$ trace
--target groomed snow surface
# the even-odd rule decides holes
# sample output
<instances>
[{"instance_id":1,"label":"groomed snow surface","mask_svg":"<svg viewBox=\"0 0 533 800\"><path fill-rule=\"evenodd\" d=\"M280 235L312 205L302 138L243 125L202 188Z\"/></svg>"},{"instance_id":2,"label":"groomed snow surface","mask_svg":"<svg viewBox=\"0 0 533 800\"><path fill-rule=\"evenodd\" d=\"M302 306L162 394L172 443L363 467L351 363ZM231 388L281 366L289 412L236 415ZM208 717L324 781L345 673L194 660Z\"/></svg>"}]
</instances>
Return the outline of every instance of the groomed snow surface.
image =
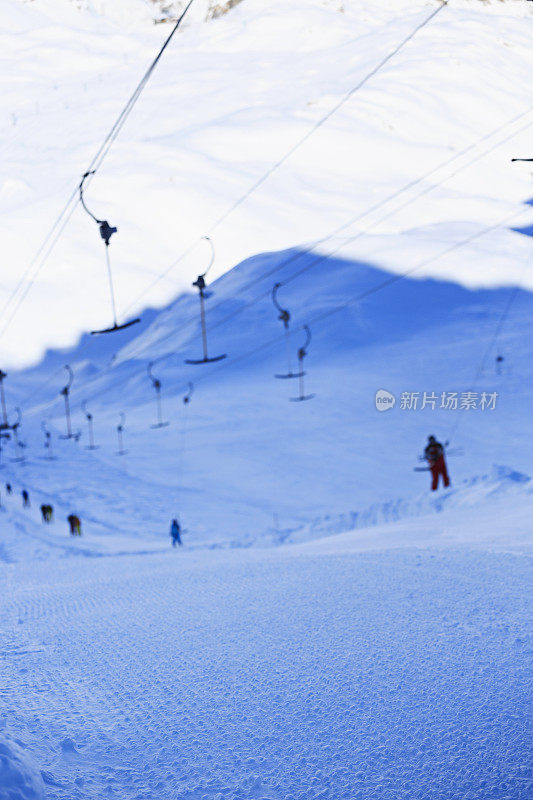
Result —
<instances>
[{"instance_id":1,"label":"groomed snow surface","mask_svg":"<svg viewBox=\"0 0 533 800\"><path fill-rule=\"evenodd\" d=\"M126 555L95 558L89 542L66 542L51 561L28 557L53 539L24 523L13 527L20 546L29 550L25 561L4 565L7 593L2 605L2 672L8 729L21 741L0 744L0 774L7 779L1 798L41 798L38 764L49 798L188 798L216 800L339 798L481 798L524 800L531 796L527 725L529 649L526 621L530 570L523 555L461 545L439 546L440 535L453 524L444 518L437 523L429 520L407 536L392 525L375 529L370 544L351 533L309 544L284 548ZM392 550L377 551L381 537L400 538Z\"/></svg>"},{"instance_id":2,"label":"groomed snow surface","mask_svg":"<svg viewBox=\"0 0 533 800\"><path fill-rule=\"evenodd\" d=\"M529 724L531 537L533 513L531 190L529 168L509 165L512 155L529 155L529 4L457 1L362 93L220 233L207 306L210 353L229 358L208 368L184 364L201 353L198 299L189 286L209 257L205 244L147 300L163 308L142 310L143 324L111 337L76 336L109 318L96 232L80 211L4 340L8 412L23 409L18 441L3 442L0 472L0 800L529 800L533 795ZM179 40L90 194L120 228L115 253L123 309L206 221L212 220L434 4L343 2L245 0L215 22L192 21ZM7 233L5 302L43 233L131 85L141 55L147 64L165 26L146 26L147 3L136 2L129 28L116 24L117 2L0 1L8 29L0 57L15 59L26 89L4 95L17 111L5 157L8 174L0 196ZM313 400L295 404L296 382L272 377L288 368L284 334L269 294L275 281L283 281L278 300L291 311L292 365L307 323L313 332L304 377ZM455 155L454 161L393 204L359 224L316 252L300 243L322 235ZM429 433L449 442L450 489L430 493L428 473L413 471ZM79 441L64 439L65 363L75 372L69 402ZM441 394L477 392L477 409L441 409ZM436 407L401 408L404 393L435 393ZM162 383L163 429L154 429L157 411L149 366ZM169 524L178 515L183 526L183 548L170 547ZM378 389L395 394L396 406L380 414L374 403ZM70 538L66 518L72 512L82 517L83 536ZM92 414L98 450L90 450L83 400ZM117 456L120 413L125 413L124 455ZM39 505L54 505L54 523L41 523ZM498 397L494 408L479 408L482 392ZM42 422L51 433L52 451L44 449ZM16 371L53 345L37 365ZM23 488L30 492L31 508L22 508ZM390 277L418 269L395 283ZM191 403L182 402L193 381Z\"/></svg>"}]
</instances>

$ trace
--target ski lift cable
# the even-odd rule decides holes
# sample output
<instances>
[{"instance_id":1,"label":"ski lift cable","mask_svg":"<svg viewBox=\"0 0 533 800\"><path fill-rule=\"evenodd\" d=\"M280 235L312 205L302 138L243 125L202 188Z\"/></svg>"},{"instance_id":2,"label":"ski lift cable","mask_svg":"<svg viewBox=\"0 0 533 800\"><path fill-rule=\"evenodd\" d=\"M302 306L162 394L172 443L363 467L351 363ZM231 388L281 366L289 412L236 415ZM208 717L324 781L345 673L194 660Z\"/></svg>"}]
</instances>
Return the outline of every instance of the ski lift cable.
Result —
<instances>
[{"instance_id":1,"label":"ski lift cable","mask_svg":"<svg viewBox=\"0 0 533 800\"><path fill-rule=\"evenodd\" d=\"M12 302L24 285L26 280L34 265L46 248L65 216L69 210L72 203L77 198L78 190L73 191L62 210L54 222L48 233L43 241L9 297L0 311L0 318L2 318Z\"/></svg>"},{"instance_id":2,"label":"ski lift cable","mask_svg":"<svg viewBox=\"0 0 533 800\"><path fill-rule=\"evenodd\" d=\"M391 200L416 186L436 172L483 142L487 138L486 134L480 141L471 145L422 176L410 182L386 198L341 226L306 249L296 251L280 263L240 289L243 292L275 273L311 254L319 244L324 244L352 225ZM440 187L455 176L486 156L518 134L530 127L533 123L530 121L517 130L497 142L437 182L423 188L416 196L407 198L404 203L392 209L345 241L351 243L364 236L374 228L431 192ZM211 331L225 324L257 303L271 295L273 289L269 288L260 294L252 298L224 317L211 324ZM315 259L279 284L280 287L290 283L324 260L319 253ZM532 112L533 107L527 110L487 135L490 137ZM158 341L161 343L175 335L177 331L173 331ZM211 310L211 314L224 304L224 300L215 305ZM160 360L165 360L169 356L162 356ZM134 351L134 355L141 351Z\"/></svg>"},{"instance_id":3,"label":"ski lift cable","mask_svg":"<svg viewBox=\"0 0 533 800\"><path fill-rule=\"evenodd\" d=\"M456 242L439 253L424 260L405 272L391 276L372 287L349 298L345 301L307 320L309 326L314 325L356 303L412 275L426 266L467 245L528 212L525 208L518 211L514 211L488 226L487 226L466 238ZM282 334L271 339L267 342L239 356L232 358L230 362L221 364L213 368L199 378L197 382L205 380L219 370L248 358L265 349L280 342L284 335ZM341 244L333 251L323 256L322 260L328 259L345 245ZM300 326L300 330L304 330L304 326Z\"/></svg>"},{"instance_id":4,"label":"ski lift cable","mask_svg":"<svg viewBox=\"0 0 533 800\"><path fill-rule=\"evenodd\" d=\"M408 36L354 87L320 120L306 133L305 137L297 143L273 166L210 227L210 234L265 181L280 166L320 127L332 116L415 36L418 31L424 27L448 4L446 0L425 19L415 27ZM193 2L190 0L159 52L121 112L90 164L87 172L93 172L98 169L118 135L132 109L163 54ZM42 246L44 248L54 229L62 220L67 215L39 265L35 274L23 293L13 312L0 332L0 337L4 334L35 281L37 276L67 224L77 204L70 206L78 194L78 189L75 189ZM126 314L143 297L197 245L196 241L140 296L126 308ZM89 174L88 181L94 177Z\"/></svg>"},{"instance_id":5,"label":"ski lift cable","mask_svg":"<svg viewBox=\"0 0 533 800\"><path fill-rule=\"evenodd\" d=\"M0 313L0 318L15 299L18 293L22 292L14 310L0 331L0 338L4 334L52 252L77 206L78 194L78 187L76 187L35 254L30 264L22 276L10 297ZM86 171L89 175L88 181L90 181L105 159L158 64L161 58L180 26L194 0L190 0L180 16L154 59L146 71L93 157ZM22 289L34 265L38 265L35 272L24 290Z\"/></svg>"},{"instance_id":6,"label":"ski lift cable","mask_svg":"<svg viewBox=\"0 0 533 800\"><path fill-rule=\"evenodd\" d=\"M302 257L320 244L324 243L350 224L354 224L392 200L426 180L449 164L462 157L472 150L478 148L485 140L490 139L533 112L533 107L531 106L524 111L514 116L501 125L445 160L438 165L417 178L407 183L391 194L356 216L348 223L314 243L304 252L299 250L280 264L264 273L260 278L251 281L241 287L240 292L246 291L261 280L265 279L286 266ZM497 142L478 156L461 167L454 173L428 188L424 194L440 186L463 169L467 168L481 158L489 154L531 125L528 123L516 131L511 133L502 140ZM38 389L34 391L24 400L25 404L43 391L55 379L53 374ZM253 303L250 302L233 314L239 313ZM223 301L213 307L212 312L222 305ZM78 195L79 187L73 192L73 197ZM409 203L416 201L419 196L410 199ZM126 308L126 313L132 308L134 303ZM408 202L399 208L404 209ZM212 326L219 326L220 322ZM88 343L84 349L89 348Z\"/></svg>"},{"instance_id":7,"label":"ski lift cable","mask_svg":"<svg viewBox=\"0 0 533 800\"><path fill-rule=\"evenodd\" d=\"M93 159L89 169L101 164L123 125L165 50L176 32L193 1L191 0L180 17L155 59L129 100ZM37 252L28 269L34 264L50 239L63 218L67 215L58 231L35 274L23 293L13 312L0 332L0 337L4 334L35 281L38 273L47 259L73 213L75 205L69 210L71 204L78 194L76 188ZM424 26L448 3L444 3L416 28L406 40L399 45L397 49L387 56L383 63L377 66L373 72L363 79L361 86L403 47L409 39L413 37L420 28ZM27 270L4 307L0 313L1 317L26 280ZM157 284L186 254L184 253L175 263L155 280ZM127 308L126 313L152 288L153 284ZM323 121L330 117L346 101L341 101L340 105L331 111ZM353 88L349 94L350 98L360 86ZM218 220L211 229L211 233L222 220ZM196 241L193 246L187 250L187 254L197 245ZM238 201L238 205L244 202L244 197ZM224 216L225 219L232 211L228 211ZM315 131L315 127L308 135ZM289 153L284 160L289 157Z\"/></svg>"},{"instance_id":8,"label":"ski lift cable","mask_svg":"<svg viewBox=\"0 0 533 800\"><path fill-rule=\"evenodd\" d=\"M324 318L372 294L409 276L418 270L444 256L464 246L517 217L529 212L526 208L513 212L502 219L467 238L456 243L440 253L425 260L407 272L392 276L364 293L358 295L337 307L309 320L310 324L319 322ZM251 350L244 356L231 359L231 363L239 362L242 358L247 358L269 346L278 342L284 335L276 337L266 344L261 346L256 350ZM329 253L319 257L320 262L325 261L345 246L344 242ZM54 400L27 415L30 416L43 410L54 406L58 402ZM197 383L207 377L215 370L211 369L195 382ZM171 356L163 356L157 362L166 360ZM118 384L112 384L107 388L112 388ZM94 399L99 395L94 395L90 399Z\"/></svg>"},{"instance_id":9,"label":"ski lift cable","mask_svg":"<svg viewBox=\"0 0 533 800\"><path fill-rule=\"evenodd\" d=\"M464 166L457 169L446 177L442 181L422 189L415 197L409 198L403 203L372 222L362 230L347 238L345 244L351 244L366 235L373 229L421 198L442 185L495 149L518 133L532 126L530 121L518 131L497 144L474 159ZM269 295L271 290L267 290L260 295L252 299L232 313L212 324L212 329L216 329L264 298ZM280 283L279 287L286 286L314 267L323 262L323 257L319 254L316 258ZM294 254L270 271L271 274L311 254L315 248L315 244L312 247ZM332 239L344 230L355 223L357 219L341 226L320 242L322 244Z\"/></svg>"},{"instance_id":10,"label":"ski lift cable","mask_svg":"<svg viewBox=\"0 0 533 800\"><path fill-rule=\"evenodd\" d=\"M456 242L441 252L421 262L406 272L392 276L369 289L355 295L345 301L310 319L299 328L310 336L309 325L319 323L325 319L366 298L410 276L425 266L465 246L511 221L529 212L529 209L522 209L518 212L515 211L479 231L460 241ZM279 342L284 334L277 336L245 353L234 358L229 362L219 364L201 376L196 383L206 380L221 369L225 368L229 364L233 365L249 358ZM509 300L497 327L497 332L500 331L510 311L516 292L515 291ZM121 424L117 429L121 436L125 421L125 416L121 412ZM189 393L192 385L188 383ZM345 245L340 245L338 249Z\"/></svg>"},{"instance_id":11,"label":"ski lift cable","mask_svg":"<svg viewBox=\"0 0 533 800\"><path fill-rule=\"evenodd\" d=\"M470 387L471 393L475 390L484 371L489 356L493 349L510 314L519 291L520 291L522 278L526 271L532 260L532 255L528 253L528 257L524 261L520 274L515 286L513 286L502 311L498 319L493 332L482 355ZM447 439L450 442L455 439L464 415L466 408L462 408L459 413L455 422Z\"/></svg>"},{"instance_id":12,"label":"ski lift cable","mask_svg":"<svg viewBox=\"0 0 533 800\"><path fill-rule=\"evenodd\" d=\"M307 255L320 244L323 244L346 228L362 219L426 180L442 169L480 146L487 140L495 136L533 112L532 105L471 144L430 170L396 190L385 198L337 228L333 232L314 243L304 251L298 250L282 262L241 287L240 292L246 291L261 281ZM465 164L460 165L454 172L425 188L414 197L409 198L400 206L390 211L357 235L361 236L399 211L416 202L419 198L440 187L449 180L498 148L532 125L531 121L496 142ZM211 325L211 329L218 328L270 294L272 288L268 288L265 292L245 303L237 310ZM52 374L43 384L23 399L25 405L44 391L61 369L60 367L56 373ZM283 282L287 284L318 263L314 261ZM226 302L222 300L211 309L211 314ZM80 357L90 346L89 342L79 353ZM177 332L173 331L160 341L170 338ZM162 356L157 362L166 360L169 356ZM141 351L133 351L134 357Z\"/></svg>"},{"instance_id":13,"label":"ski lift cable","mask_svg":"<svg viewBox=\"0 0 533 800\"><path fill-rule=\"evenodd\" d=\"M312 125L300 139L295 143L256 180L249 189L245 192L221 215L214 221L207 231L207 235L212 235L233 212L246 202L253 193L258 189L298 150L330 119L390 61L426 26L448 5L449 0L440 0L441 4L411 30L409 34L370 70L355 86L351 87L329 111ZM126 314L134 307L171 271L193 251L201 239L197 239L189 245L171 265L142 293L127 307Z\"/></svg>"},{"instance_id":14,"label":"ski lift cable","mask_svg":"<svg viewBox=\"0 0 533 800\"><path fill-rule=\"evenodd\" d=\"M436 255L424 260L406 272L394 275L372 288L355 297L316 316L309 321L314 322L319 322L361 300L411 275L420 269L471 243L511 221L527 213L528 209L522 209L519 211L514 211L492 224L471 235L465 239L454 243L441 252ZM330 257L337 251L332 251L331 253L322 257L322 261Z\"/></svg>"},{"instance_id":15,"label":"ski lift cable","mask_svg":"<svg viewBox=\"0 0 533 800\"><path fill-rule=\"evenodd\" d=\"M505 322L510 312L520 288L519 282L511 291L501 315L496 326L495 330L491 336L480 361L470 386L470 391L474 391L477 386L485 368L486 362L497 340ZM465 409L463 408L459 413L455 423L447 439L450 442L454 440L457 434Z\"/></svg>"},{"instance_id":16,"label":"ski lift cable","mask_svg":"<svg viewBox=\"0 0 533 800\"><path fill-rule=\"evenodd\" d=\"M450 245L440 252L423 260L405 272L393 275L372 287L349 298L343 302L326 310L308 319L306 325L311 326L317 324L364 299L381 291L416 273L416 272L443 257L464 247L525 214L530 213L529 209L520 208L519 212L515 210L471 235ZM234 357L229 361L221 363L213 367L200 376L195 382L195 386L208 379L220 370L248 359L280 342L285 334L280 334L238 356ZM329 253L320 257L324 261L334 255L346 245L342 243ZM119 382L109 384L108 390L118 387ZM306 330L303 324L298 330Z\"/></svg>"},{"instance_id":17,"label":"ski lift cable","mask_svg":"<svg viewBox=\"0 0 533 800\"><path fill-rule=\"evenodd\" d=\"M522 208L518 211L514 211L488 226L462 240L454 243L439 253L424 260L405 272L393 275L369 289L350 298L343 303L328 310L308 320L308 324L315 324L353 304L386 288L413 274L424 267L453 252L465 246L511 221L529 213L529 209ZM195 381L195 385L204 380L219 369L225 367L226 363L233 364L249 357L279 342L285 334L281 334L256 348L249 351L241 356L233 357L231 360L209 370ZM325 261L330 258L350 242L343 242L329 252L318 257L314 264ZM54 407L56 400L49 403L39 407L39 412L44 408ZM109 384L109 390L119 385L119 382ZM166 360L171 356L163 356L158 362ZM89 400L95 399L98 395L94 395ZM33 412L29 412L30 417Z\"/></svg>"},{"instance_id":18,"label":"ski lift cable","mask_svg":"<svg viewBox=\"0 0 533 800\"><path fill-rule=\"evenodd\" d=\"M487 138L491 138L498 133L533 112L531 105L528 109L479 139L426 173L406 184L366 210L358 214L306 248L292 253L289 257L240 288L240 294L279 271L310 254L314 250L380 208L426 180L432 175L473 149L479 147ZM440 187L448 181L510 140L530 127L533 123L529 122L497 142L437 182L423 188L416 196L408 198L404 203L391 210L357 234L358 239L380 224L415 202L420 198ZM225 317L211 324L211 330L216 329L264 298L270 295L272 290L269 288L258 296L251 299ZM298 277L313 266L315 261L284 281L283 286ZM211 314L224 304L223 300L212 307ZM160 341L170 338L177 332L173 331ZM127 311L134 306L129 305Z\"/></svg>"},{"instance_id":19,"label":"ski lift cable","mask_svg":"<svg viewBox=\"0 0 533 800\"><path fill-rule=\"evenodd\" d=\"M211 255L209 263L207 269L200 276L205 279L206 275L208 274L214 263L215 259L215 252L214 245L210 236L203 236L202 239L208 242L210 246L211 251Z\"/></svg>"}]
</instances>

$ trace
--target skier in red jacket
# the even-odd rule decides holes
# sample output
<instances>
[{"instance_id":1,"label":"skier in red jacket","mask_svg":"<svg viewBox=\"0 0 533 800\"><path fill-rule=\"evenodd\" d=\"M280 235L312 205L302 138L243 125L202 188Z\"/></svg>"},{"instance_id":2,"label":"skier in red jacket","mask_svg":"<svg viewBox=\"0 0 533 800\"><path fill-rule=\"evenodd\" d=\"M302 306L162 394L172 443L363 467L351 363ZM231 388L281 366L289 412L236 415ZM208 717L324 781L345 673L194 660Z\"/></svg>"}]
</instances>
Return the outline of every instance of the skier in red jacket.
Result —
<instances>
[{"instance_id":1,"label":"skier in red jacket","mask_svg":"<svg viewBox=\"0 0 533 800\"><path fill-rule=\"evenodd\" d=\"M439 483L439 477L442 477L445 488L450 486L450 481L447 469L444 453L444 446L436 440L434 436L429 436L427 445L424 451L424 456L429 465L432 476L432 480L431 491L437 490Z\"/></svg>"}]
</instances>

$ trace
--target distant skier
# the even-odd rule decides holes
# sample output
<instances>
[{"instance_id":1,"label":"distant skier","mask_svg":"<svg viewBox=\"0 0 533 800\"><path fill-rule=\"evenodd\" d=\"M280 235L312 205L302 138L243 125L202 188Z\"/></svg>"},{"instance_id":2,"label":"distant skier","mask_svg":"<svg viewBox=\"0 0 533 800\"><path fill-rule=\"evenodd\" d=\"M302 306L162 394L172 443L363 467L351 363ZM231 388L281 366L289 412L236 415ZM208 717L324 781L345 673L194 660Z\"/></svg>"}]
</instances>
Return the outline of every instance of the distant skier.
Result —
<instances>
[{"instance_id":1,"label":"distant skier","mask_svg":"<svg viewBox=\"0 0 533 800\"><path fill-rule=\"evenodd\" d=\"M432 476L432 480L431 491L437 490L439 483L439 477L442 477L443 481L444 487L449 487L450 483L444 453L444 446L436 440L434 436L429 436L427 445L424 451L424 456L429 465Z\"/></svg>"},{"instance_id":2,"label":"distant skier","mask_svg":"<svg viewBox=\"0 0 533 800\"><path fill-rule=\"evenodd\" d=\"M40 508L42 517L42 521L47 524L53 522L53 507L49 504L42 504Z\"/></svg>"},{"instance_id":3,"label":"distant skier","mask_svg":"<svg viewBox=\"0 0 533 800\"><path fill-rule=\"evenodd\" d=\"M5 486L7 494L10 495L12 494L12 487L10 483L6 483Z\"/></svg>"},{"instance_id":4,"label":"distant skier","mask_svg":"<svg viewBox=\"0 0 533 800\"><path fill-rule=\"evenodd\" d=\"M31 505L29 495L29 493L25 489L21 491L22 501L23 508L29 508Z\"/></svg>"},{"instance_id":5,"label":"distant skier","mask_svg":"<svg viewBox=\"0 0 533 800\"><path fill-rule=\"evenodd\" d=\"M70 535L75 536L81 536L81 522L78 516L71 513L67 518L69 524L70 530Z\"/></svg>"},{"instance_id":6,"label":"distant skier","mask_svg":"<svg viewBox=\"0 0 533 800\"><path fill-rule=\"evenodd\" d=\"M182 545L181 534L181 528L179 523L177 519L173 519L171 525L170 534L172 542L172 546L175 547L177 543L180 547Z\"/></svg>"}]
</instances>

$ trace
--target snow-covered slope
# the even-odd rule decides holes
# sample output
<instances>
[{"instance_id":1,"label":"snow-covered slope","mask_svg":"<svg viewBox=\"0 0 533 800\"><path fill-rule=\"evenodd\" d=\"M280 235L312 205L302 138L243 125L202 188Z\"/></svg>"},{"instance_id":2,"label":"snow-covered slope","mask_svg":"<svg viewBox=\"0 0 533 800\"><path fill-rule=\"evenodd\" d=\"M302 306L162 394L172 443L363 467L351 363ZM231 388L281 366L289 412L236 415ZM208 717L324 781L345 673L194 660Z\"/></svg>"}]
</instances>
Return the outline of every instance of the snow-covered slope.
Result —
<instances>
[{"instance_id":1,"label":"snow-covered slope","mask_svg":"<svg viewBox=\"0 0 533 800\"><path fill-rule=\"evenodd\" d=\"M185 363L202 355L198 299L190 284L210 259L205 241L138 302L161 270L437 4L243 0L227 15L205 23L206 8L180 34L90 190L90 204L120 227L112 246L121 311L142 311L142 323L110 336L92 337L85 332L110 320L100 244L91 221L78 210L0 342L9 419L21 408L18 438L0 442L0 800L458 800L525 800L531 796L527 727L528 603L533 498L531 185L528 165L510 165L512 155L530 155L529 3L453 2L213 234L217 256L206 299L209 353L228 357L210 366ZM150 24L154 9L143 3L0 0L1 58L16 60L17 81L3 73L6 175L0 188L7 259L0 303L7 300L28 259L168 27ZM418 458L430 432L447 441L452 487L432 494ZM278 302L291 312L289 354L293 367L310 328L304 390L314 397L297 403L298 381L274 378L288 369L285 334L270 293L279 280ZM74 371L69 400L76 440L64 438L65 363ZM183 548L169 547L169 521L177 515L183 526ZM379 390L394 394L396 404L384 412L375 407ZM67 534L67 514L81 515L83 536ZM162 385L161 429L149 365ZM97 449L91 450L82 402L92 415ZM39 520L43 501L55 507L52 525ZM315 249L303 245L345 225ZM22 488L30 492L31 508L21 507ZM125 453L117 454L120 419Z\"/></svg>"},{"instance_id":2,"label":"snow-covered slope","mask_svg":"<svg viewBox=\"0 0 533 800\"><path fill-rule=\"evenodd\" d=\"M207 258L202 244L154 283L248 188L438 5L424 2L348 2L245 0L224 16L205 23L194 17L173 42L89 192L90 205L120 228L112 244L120 315L154 304L164 305L192 281ZM454 0L212 234L218 256L212 275L221 274L248 256L295 246L326 234L494 130L502 130L486 149L512 136L443 187L380 225L378 232L428 237L428 247L448 236L450 223L486 224L515 209L531 195L528 168L509 166L510 156L528 154L530 117L516 118L529 109L531 3ZM135 9L152 12L144 2L90 2L90 13L65 0L39 0L33 3L4 0L0 3L3 151L1 196L3 256L0 309L8 302L42 240L169 28L148 23ZM109 302L100 240L93 224L79 208L18 309L18 294L2 315L1 360L6 367L37 360L45 346L72 344L79 333L109 320ZM475 273L482 282L501 280L480 267ZM381 243L375 240L372 262L380 259ZM367 257L358 247L346 253L353 257ZM473 280L458 268L455 279Z\"/></svg>"},{"instance_id":3,"label":"snow-covered slope","mask_svg":"<svg viewBox=\"0 0 533 800\"><path fill-rule=\"evenodd\" d=\"M169 519L178 513L190 531L190 542L245 542L271 536L272 526L289 531L330 514L361 514L371 505L398 502L414 512L419 492L426 490L428 474L412 472L429 432L465 452L449 459L455 489L499 464L532 476L530 398L533 381L530 355L532 294L510 288L475 290L444 280L411 276L390 284L390 274L367 263L330 259L315 265L312 255L291 252L252 259L213 283L214 294L207 301L211 355L228 354L223 362L192 367L184 362L202 354L197 297L189 293L158 315L137 336L135 328L107 338L86 337L76 352L50 353L42 367L9 376L5 383L10 405L23 407L22 437L26 444L27 466L8 464L9 474L36 490L50 492L61 506L75 505L88 521L97 513L98 523L156 538L165 530ZM291 358L305 338L300 326L309 324L313 337L305 364L306 391L317 395L306 403L289 402L298 393L297 380L275 380L274 375L287 369L284 335L269 293L275 279L285 281L278 298L292 312ZM507 240L528 266L529 237L505 229L479 239L461 251L463 263L501 258L511 266L517 259L497 253L498 242ZM79 444L57 438L65 432L63 398L58 394L67 379L64 363L68 362L76 374L70 397L74 428L84 432ZM170 426L156 431L156 396L147 372L149 362L162 385L163 416ZM53 431L57 462L40 461L43 419ZM98 451L86 451L87 427L81 406L84 400L93 414ZM375 396L381 388L396 394L396 407L382 414L376 410ZM125 456L117 457L117 429L122 411L126 414ZM419 393L418 409L401 408L403 393ZM457 393L458 409L442 408L442 394ZM468 391L477 392L477 409L460 408ZM481 408L481 393L496 394L495 407ZM181 401L191 380L196 388L188 406ZM401 238L393 237L389 247L401 253ZM504 355L502 374L497 375L496 355ZM421 409L424 393L435 398ZM120 337L130 338L120 349ZM5 454L14 456L11 442Z\"/></svg>"},{"instance_id":4,"label":"snow-covered slope","mask_svg":"<svg viewBox=\"0 0 533 800\"><path fill-rule=\"evenodd\" d=\"M26 520L14 533L27 556L19 563L0 564L9 589L0 600L2 627L0 673L8 702L5 715L9 738L0 737L0 774L9 782L0 787L1 799L41 800L43 784L47 800L160 797L193 800L354 800L469 797L473 800L527 800L532 778L528 767L527 682L529 669L527 616L530 569L522 553L488 552L486 537L477 550L472 547L488 517L465 516L459 521L447 515L424 519L408 531L397 525L373 529L376 540L388 542L381 553L370 540L349 534L293 547L206 552L146 553L96 559L95 543L67 541L54 559L39 560L53 534L42 530L36 542ZM503 517L496 522L496 529L507 526Z\"/></svg>"},{"instance_id":5,"label":"snow-covered slope","mask_svg":"<svg viewBox=\"0 0 533 800\"><path fill-rule=\"evenodd\" d=\"M524 3L490 5L462 2L447 7L280 169L213 236L217 257L210 277L215 295L207 301L211 354L228 353L228 359L213 367L188 367L184 361L201 353L197 298L188 291L161 312L144 311L142 325L101 340L86 336L73 351L50 352L36 368L7 379L8 404L23 409L22 438L28 446L25 482L92 517L94 505L110 527L158 535L172 515L180 513L195 542L243 542L272 538L272 532L307 529L326 516L365 515L367 508L396 502L414 512L427 476L411 471L429 431L465 450L451 462L456 487L500 464L531 476L529 445L531 295L512 287L532 288L528 167L509 163L512 155L524 153L531 122L526 74L530 59L525 46L530 23ZM112 245L119 295L152 284L155 268L137 284L132 259L150 261L171 245L178 224L184 246L202 221L224 209L286 147L327 111L342 93L428 13L428 6L348 3L343 13L332 3L300 2L289 7L247 0L222 19L188 27L178 36L102 171L90 187L90 205L98 205L121 228ZM71 315L57 312L67 303L79 326L87 330L110 321L105 281L96 280L88 260L103 256L94 225L80 210L42 274L51 277L62 247L69 245L75 265L45 289L38 279L6 334L16 346L56 340L56 325L74 333ZM104 51L111 64L126 41L138 64L137 44L150 50L159 34L137 27L126 35L103 26L97 16L70 9L71 46L81 69L94 77ZM75 427L87 433L80 403L90 401L100 450L92 452L58 440L59 462L38 461L43 419L60 433L65 361L76 371L71 400ZM313 338L306 366L308 390L317 394L311 403L288 403L297 387L271 377L286 366L282 330L269 296L275 280L284 282L279 299L293 313L292 359L304 339L301 325L310 324ZM75 161L105 122L85 104L82 116L73 108L64 116L81 122L68 148L56 141L44 160L54 187L68 171L56 148ZM498 394L497 409L469 410L401 409L401 393L465 393L471 390ZM16 9L29 13L26 34L9 38L10 47L20 47L31 35L44 49L61 22L45 23L53 3ZM146 370L152 360L163 385L164 412L172 427L154 431L155 399ZM96 88L109 109L134 66L131 60ZM178 269L186 286L208 264L209 251L204 241ZM185 169L203 180L195 183L202 211L189 194L180 214L173 205L186 189ZM395 393L399 402L388 414L376 413L374 397L381 388ZM29 175L27 129L14 128L13 145ZM322 236L334 226L344 229L309 253L297 245L298 239ZM128 456L116 458L116 426L125 412ZM223 175L218 202L206 188L214 170ZM141 214L124 228L119 211L134 206ZM283 52L299 67L282 83ZM21 225L29 207L26 201L9 206ZM97 189L105 184L123 200L113 206ZM300 115L301 99L312 89L318 101ZM227 273L229 255L255 254ZM291 244L292 251L258 251L271 242ZM197 389L188 408L180 400L191 380ZM180 189L168 176L179 152ZM174 296L180 284L172 282L158 297ZM495 356L505 356L503 375L496 374ZM38 125L40 141L49 140L51 129ZM156 301L161 282L141 302ZM145 139L157 124L159 136ZM128 500L135 485L136 505Z\"/></svg>"}]
</instances>

